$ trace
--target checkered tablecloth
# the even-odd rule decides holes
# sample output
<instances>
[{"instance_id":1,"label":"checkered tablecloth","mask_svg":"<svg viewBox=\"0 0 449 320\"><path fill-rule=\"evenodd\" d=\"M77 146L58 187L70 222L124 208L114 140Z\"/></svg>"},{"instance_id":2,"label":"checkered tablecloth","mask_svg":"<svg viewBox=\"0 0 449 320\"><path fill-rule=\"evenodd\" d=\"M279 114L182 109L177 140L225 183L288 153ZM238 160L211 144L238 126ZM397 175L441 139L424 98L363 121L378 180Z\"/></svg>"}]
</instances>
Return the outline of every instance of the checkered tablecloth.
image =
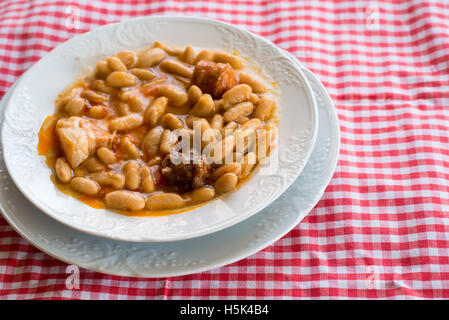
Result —
<instances>
[{"instance_id":1,"label":"checkered tablecloth","mask_svg":"<svg viewBox=\"0 0 449 320\"><path fill-rule=\"evenodd\" d=\"M329 298L334 299L363 298L449 298L449 2L440 0L387 1L315 0L288 1L250 0L200 1L96 0L74 1L0 0L0 97L4 94L19 76L49 51L67 39L101 25L133 17L156 14L182 14L212 18L245 27L291 52L321 79L335 102L341 126L341 153L336 172L322 199L304 220L284 237L261 252L233 264L199 274L161 279L143 279L112 276L81 270L79 290L67 290L65 283L67 265L44 254L19 237L4 220L0 217L0 298L151 299L265 299ZM79 24L67 18L74 13L79 15Z\"/></svg>"}]
</instances>

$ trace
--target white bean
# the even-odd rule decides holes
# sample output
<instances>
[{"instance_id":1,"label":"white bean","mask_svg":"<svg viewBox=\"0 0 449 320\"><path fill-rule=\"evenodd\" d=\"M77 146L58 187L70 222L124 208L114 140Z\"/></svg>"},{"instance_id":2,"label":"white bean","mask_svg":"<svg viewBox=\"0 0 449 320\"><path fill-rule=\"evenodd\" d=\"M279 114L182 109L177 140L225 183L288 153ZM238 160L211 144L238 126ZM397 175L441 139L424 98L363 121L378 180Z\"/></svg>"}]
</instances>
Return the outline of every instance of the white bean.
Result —
<instances>
[{"instance_id":1,"label":"white bean","mask_svg":"<svg viewBox=\"0 0 449 320\"><path fill-rule=\"evenodd\" d=\"M217 114L213 116L210 123L210 127L217 130L221 130L223 129L224 119L223 121L223 116L219 114Z\"/></svg>"},{"instance_id":2,"label":"white bean","mask_svg":"<svg viewBox=\"0 0 449 320\"><path fill-rule=\"evenodd\" d=\"M216 143L212 151L213 151L211 157L212 162L218 164L222 163L222 160L226 158L233 150L235 146L236 140L234 135L231 135L226 137L222 140Z\"/></svg>"},{"instance_id":3,"label":"white bean","mask_svg":"<svg viewBox=\"0 0 449 320\"><path fill-rule=\"evenodd\" d=\"M55 170L57 178L62 182L65 183L69 182L71 180L73 173L71 168L66 159L61 157L56 160L55 165Z\"/></svg>"},{"instance_id":4,"label":"white bean","mask_svg":"<svg viewBox=\"0 0 449 320\"><path fill-rule=\"evenodd\" d=\"M130 114L130 110L128 104L122 101L120 101L116 103L115 106L117 112L120 116L124 116Z\"/></svg>"},{"instance_id":5,"label":"white bean","mask_svg":"<svg viewBox=\"0 0 449 320\"><path fill-rule=\"evenodd\" d=\"M239 83L246 84L247 84L251 87L253 92L258 93L265 93L267 89L263 81L256 76L248 73L241 72L240 74L239 72Z\"/></svg>"},{"instance_id":6,"label":"white bean","mask_svg":"<svg viewBox=\"0 0 449 320\"><path fill-rule=\"evenodd\" d=\"M144 115L145 124L146 123L153 127L156 126L159 121L163 115L166 109L168 103L168 99L165 97L160 97L156 99L146 108Z\"/></svg>"},{"instance_id":7,"label":"white bean","mask_svg":"<svg viewBox=\"0 0 449 320\"><path fill-rule=\"evenodd\" d=\"M240 129L243 131L248 130L257 130L261 125L262 124L260 120L258 119L251 119L243 123L243 124Z\"/></svg>"},{"instance_id":8,"label":"white bean","mask_svg":"<svg viewBox=\"0 0 449 320\"><path fill-rule=\"evenodd\" d=\"M127 71L127 68L125 64L117 57L109 57L107 60L108 65L111 70L114 71Z\"/></svg>"},{"instance_id":9,"label":"white bean","mask_svg":"<svg viewBox=\"0 0 449 320\"><path fill-rule=\"evenodd\" d=\"M227 123L223 128L221 132L222 132L222 136L228 135L232 133L238 128L238 124L234 121L230 121L232 122Z\"/></svg>"},{"instance_id":10,"label":"white bean","mask_svg":"<svg viewBox=\"0 0 449 320\"><path fill-rule=\"evenodd\" d=\"M257 158L255 153L254 152L250 152L246 154L243 159L242 164L241 172L239 176L239 179L242 179L248 176L251 172L256 164Z\"/></svg>"},{"instance_id":11,"label":"white bean","mask_svg":"<svg viewBox=\"0 0 449 320\"><path fill-rule=\"evenodd\" d=\"M166 56L166 55L165 51L159 48L150 48L150 49L143 51L139 56L137 65L142 68L152 67L158 65Z\"/></svg>"},{"instance_id":12,"label":"white bean","mask_svg":"<svg viewBox=\"0 0 449 320\"><path fill-rule=\"evenodd\" d=\"M145 166L144 166L141 171L141 182L142 190L146 193L150 193L154 191L155 190L155 186L151 170L149 167Z\"/></svg>"},{"instance_id":13,"label":"white bean","mask_svg":"<svg viewBox=\"0 0 449 320\"><path fill-rule=\"evenodd\" d=\"M153 128L147 133L142 141L142 150L147 153L147 155L151 157L155 155L156 155L159 150L159 146L160 146L163 129L161 126L158 126Z\"/></svg>"},{"instance_id":14,"label":"white bean","mask_svg":"<svg viewBox=\"0 0 449 320\"><path fill-rule=\"evenodd\" d=\"M213 53L213 59L215 62L228 63L235 69L239 69L243 67L243 60L240 58L234 55L225 52L221 52L217 51Z\"/></svg>"},{"instance_id":15,"label":"white bean","mask_svg":"<svg viewBox=\"0 0 449 320\"><path fill-rule=\"evenodd\" d=\"M210 94L203 94L199 99L190 112L190 114L201 117L205 117L209 115L213 109L214 107L214 102Z\"/></svg>"},{"instance_id":16,"label":"white bean","mask_svg":"<svg viewBox=\"0 0 449 320\"><path fill-rule=\"evenodd\" d=\"M73 170L75 178L76 177L86 177L89 173L89 171L83 166L78 166Z\"/></svg>"},{"instance_id":17,"label":"white bean","mask_svg":"<svg viewBox=\"0 0 449 320\"><path fill-rule=\"evenodd\" d=\"M257 94L253 93L251 93L249 100L249 101L255 105L256 105L260 102L260 98Z\"/></svg>"},{"instance_id":18,"label":"white bean","mask_svg":"<svg viewBox=\"0 0 449 320\"><path fill-rule=\"evenodd\" d=\"M191 68L185 65L180 62L173 59L169 59L171 60L166 60L161 63L161 69L166 72L171 74L175 74L183 77L190 78L192 77L193 71Z\"/></svg>"},{"instance_id":19,"label":"white bean","mask_svg":"<svg viewBox=\"0 0 449 320\"><path fill-rule=\"evenodd\" d=\"M212 179L217 179L223 175L223 174L231 172L238 176L241 170L241 164L239 163L231 163L227 164L224 164L219 167L213 171L212 175Z\"/></svg>"},{"instance_id":20,"label":"white bean","mask_svg":"<svg viewBox=\"0 0 449 320\"><path fill-rule=\"evenodd\" d=\"M92 156L85 160L83 164L87 168L89 172L96 172L103 171L106 169L104 164L98 160L98 159L93 156Z\"/></svg>"},{"instance_id":21,"label":"white bean","mask_svg":"<svg viewBox=\"0 0 449 320\"><path fill-rule=\"evenodd\" d=\"M257 106L255 110L255 117L258 118L263 121L269 119L271 116L275 107L275 102L273 98L268 96L263 96Z\"/></svg>"},{"instance_id":22,"label":"white bean","mask_svg":"<svg viewBox=\"0 0 449 320\"><path fill-rule=\"evenodd\" d=\"M103 172L99 172L93 173L89 175L89 178L95 181L101 185L102 186L110 186L116 189L122 189L125 185L125 176L121 173L115 173L111 171L105 172L104 170Z\"/></svg>"},{"instance_id":23,"label":"white bean","mask_svg":"<svg viewBox=\"0 0 449 320\"><path fill-rule=\"evenodd\" d=\"M187 102L188 98L187 94L184 89L181 88L176 86L170 85L163 85L159 87L158 86L157 92L158 96L164 96L168 98L170 104L171 104L175 107L181 107Z\"/></svg>"},{"instance_id":24,"label":"white bean","mask_svg":"<svg viewBox=\"0 0 449 320\"><path fill-rule=\"evenodd\" d=\"M230 173L226 173L219 178L215 183L214 186L217 191L224 193L224 192L228 192L235 188L237 184L238 180L238 178L236 174L228 172Z\"/></svg>"},{"instance_id":25,"label":"white bean","mask_svg":"<svg viewBox=\"0 0 449 320\"><path fill-rule=\"evenodd\" d=\"M202 92L200 88L195 85L191 85L188 91L188 101L190 105L195 105L202 95Z\"/></svg>"},{"instance_id":26,"label":"white bean","mask_svg":"<svg viewBox=\"0 0 449 320\"><path fill-rule=\"evenodd\" d=\"M213 59L213 53L209 50L203 50L198 53L199 54L195 57L194 61L194 65L195 64L202 60L208 60L212 61Z\"/></svg>"},{"instance_id":27,"label":"white bean","mask_svg":"<svg viewBox=\"0 0 449 320\"><path fill-rule=\"evenodd\" d=\"M133 190L137 189L139 187L141 180L141 175L140 177L141 171L141 167L140 165L137 161L133 160L128 162L127 162L123 168L123 172L125 176L125 184L128 189Z\"/></svg>"},{"instance_id":28,"label":"white bean","mask_svg":"<svg viewBox=\"0 0 449 320\"><path fill-rule=\"evenodd\" d=\"M171 113L168 113L164 115L161 121L164 128L167 128L171 130L179 129L184 127L184 125L183 121Z\"/></svg>"},{"instance_id":29,"label":"white bean","mask_svg":"<svg viewBox=\"0 0 449 320\"><path fill-rule=\"evenodd\" d=\"M142 99L137 96L135 96L130 99L129 98L128 104L132 112L140 112L143 110L144 102Z\"/></svg>"},{"instance_id":30,"label":"white bean","mask_svg":"<svg viewBox=\"0 0 449 320\"><path fill-rule=\"evenodd\" d=\"M92 87L95 90L108 94L112 94L114 90L115 89L108 85L107 85L104 80L98 79L93 82Z\"/></svg>"},{"instance_id":31,"label":"white bean","mask_svg":"<svg viewBox=\"0 0 449 320\"><path fill-rule=\"evenodd\" d=\"M111 70L108 65L108 64L105 60L101 60L97 62L96 67L96 76L100 78L105 78L110 74Z\"/></svg>"},{"instance_id":32,"label":"white bean","mask_svg":"<svg viewBox=\"0 0 449 320\"><path fill-rule=\"evenodd\" d=\"M166 129L163 133L161 138L160 151L165 154L168 154L173 148L177 142L177 135L171 131Z\"/></svg>"},{"instance_id":33,"label":"white bean","mask_svg":"<svg viewBox=\"0 0 449 320\"><path fill-rule=\"evenodd\" d=\"M127 68L129 68L133 66L137 63L137 56L134 52L125 50L127 51L122 51L118 53L117 54L116 56L122 61Z\"/></svg>"},{"instance_id":34,"label":"white bean","mask_svg":"<svg viewBox=\"0 0 449 320\"><path fill-rule=\"evenodd\" d=\"M140 151L135 144L131 141L129 137L124 137L120 139L120 150L128 156L126 157L132 159L136 159L139 158L141 156L141 152Z\"/></svg>"},{"instance_id":35,"label":"white bean","mask_svg":"<svg viewBox=\"0 0 449 320\"><path fill-rule=\"evenodd\" d=\"M138 82L136 77L129 73L121 71L114 71L107 76L106 82L109 86L118 88L127 87L133 86L137 84Z\"/></svg>"},{"instance_id":36,"label":"white bean","mask_svg":"<svg viewBox=\"0 0 449 320\"><path fill-rule=\"evenodd\" d=\"M250 120L249 119L247 116L243 115L242 115L238 117L235 121L240 124L242 124Z\"/></svg>"},{"instance_id":37,"label":"white bean","mask_svg":"<svg viewBox=\"0 0 449 320\"><path fill-rule=\"evenodd\" d=\"M182 60L187 63L192 65L194 63L195 57L195 52L192 46L191 45L187 45L183 53L181 59Z\"/></svg>"},{"instance_id":38,"label":"white bean","mask_svg":"<svg viewBox=\"0 0 449 320\"><path fill-rule=\"evenodd\" d=\"M211 199L215 196L215 192L214 188L210 187L204 187L196 189L191 193L191 195L190 196L193 201L198 203L199 202L203 202L207 201Z\"/></svg>"},{"instance_id":39,"label":"white bean","mask_svg":"<svg viewBox=\"0 0 449 320\"><path fill-rule=\"evenodd\" d=\"M76 177L71 180L70 185L72 189L81 193L88 195L95 195L99 192L100 188L96 182L88 178L80 177Z\"/></svg>"},{"instance_id":40,"label":"white bean","mask_svg":"<svg viewBox=\"0 0 449 320\"><path fill-rule=\"evenodd\" d=\"M160 42L156 41L153 46L161 49L168 53L170 55L174 56L178 56L182 55L183 51L182 49L174 46L169 46Z\"/></svg>"},{"instance_id":41,"label":"white bean","mask_svg":"<svg viewBox=\"0 0 449 320\"><path fill-rule=\"evenodd\" d=\"M82 97L94 103L103 103L107 101L109 99L104 95L99 93L92 90L86 90L81 93L81 97Z\"/></svg>"},{"instance_id":42,"label":"white bean","mask_svg":"<svg viewBox=\"0 0 449 320\"><path fill-rule=\"evenodd\" d=\"M108 193L105 197L106 205L111 208L115 209L126 210L137 211L142 210L145 206L145 199L139 194L128 191L120 190L122 191L115 191Z\"/></svg>"},{"instance_id":43,"label":"white bean","mask_svg":"<svg viewBox=\"0 0 449 320\"><path fill-rule=\"evenodd\" d=\"M224 93L222 98L223 100L224 108L226 109L233 105L241 102L248 101L252 92L252 91L251 87L245 84L240 84L230 89Z\"/></svg>"},{"instance_id":44,"label":"white bean","mask_svg":"<svg viewBox=\"0 0 449 320\"><path fill-rule=\"evenodd\" d=\"M150 70L139 68L132 68L134 69L130 69L129 71L138 78L143 81L148 81L152 80L155 76L155 74Z\"/></svg>"},{"instance_id":45,"label":"white bean","mask_svg":"<svg viewBox=\"0 0 449 320\"><path fill-rule=\"evenodd\" d=\"M179 195L175 193L157 193L159 194L150 195L147 200L146 205L147 209L155 211L162 210L166 210L179 208L184 206L184 199Z\"/></svg>"},{"instance_id":46,"label":"white bean","mask_svg":"<svg viewBox=\"0 0 449 320\"><path fill-rule=\"evenodd\" d=\"M101 106L93 106L88 109L88 115L93 118L96 119L101 119L105 118L108 114L107 110L105 107Z\"/></svg>"},{"instance_id":47,"label":"white bean","mask_svg":"<svg viewBox=\"0 0 449 320\"><path fill-rule=\"evenodd\" d=\"M84 99L78 98L73 98L75 99L71 99L65 106L65 111L74 116L80 115L83 111L86 105Z\"/></svg>"},{"instance_id":48,"label":"white bean","mask_svg":"<svg viewBox=\"0 0 449 320\"><path fill-rule=\"evenodd\" d=\"M140 114L135 113L119 117L111 120L109 124L110 131L111 130L118 130L122 131L131 130L136 128L142 125L144 120L143 116Z\"/></svg>"},{"instance_id":49,"label":"white bean","mask_svg":"<svg viewBox=\"0 0 449 320\"><path fill-rule=\"evenodd\" d=\"M115 163L117 160L115 155L114 152L109 149L105 147L100 147L102 148L97 149L96 154L97 156L104 164L109 165Z\"/></svg>"},{"instance_id":50,"label":"white bean","mask_svg":"<svg viewBox=\"0 0 449 320\"><path fill-rule=\"evenodd\" d=\"M249 114L253 111L254 107L252 103L248 101L244 102L242 102L237 104L231 108L226 111L223 115L224 121L229 122L237 120L240 116L244 116Z\"/></svg>"}]
</instances>

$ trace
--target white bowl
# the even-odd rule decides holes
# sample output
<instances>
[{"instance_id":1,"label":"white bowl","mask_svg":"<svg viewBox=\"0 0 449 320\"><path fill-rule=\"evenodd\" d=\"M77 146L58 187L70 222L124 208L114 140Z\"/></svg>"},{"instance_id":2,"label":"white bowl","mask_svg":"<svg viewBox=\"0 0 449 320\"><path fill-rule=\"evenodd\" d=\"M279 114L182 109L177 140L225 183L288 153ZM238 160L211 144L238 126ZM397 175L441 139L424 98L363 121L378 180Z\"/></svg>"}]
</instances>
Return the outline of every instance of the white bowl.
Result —
<instances>
[{"instance_id":1,"label":"white bowl","mask_svg":"<svg viewBox=\"0 0 449 320\"><path fill-rule=\"evenodd\" d=\"M199 18L158 16L135 19L105 26L74 38L62 44L48 54L25 73L13 92L6 109L2 133L2 141L5 163L12 178L19 189L32 203L51 217L71 227L97 236L126 241L151 242L182 240L212 233L233 225L253 215L267 206L284 192L295 180L303 169L315 144L317 129L317 109L315 99L309 84L299 67L272 43L243 29L221 22ZM270 156L271 164L277 163L274 169L257 171L250 180L237 190L201 207L182 213L158 217L129 217L104 209L95 209L59 191L50 180L51 171L45 163L45 158L37 154L38 132L43 121L55 111L54 102L59 93L77 77L82 75L100 59L125 49L137 50L153 43L155 41L181 46L188 45L238 51L240 56L251 58L279 86L281 102L278 144Z\"/></svg>"}]
</instances>

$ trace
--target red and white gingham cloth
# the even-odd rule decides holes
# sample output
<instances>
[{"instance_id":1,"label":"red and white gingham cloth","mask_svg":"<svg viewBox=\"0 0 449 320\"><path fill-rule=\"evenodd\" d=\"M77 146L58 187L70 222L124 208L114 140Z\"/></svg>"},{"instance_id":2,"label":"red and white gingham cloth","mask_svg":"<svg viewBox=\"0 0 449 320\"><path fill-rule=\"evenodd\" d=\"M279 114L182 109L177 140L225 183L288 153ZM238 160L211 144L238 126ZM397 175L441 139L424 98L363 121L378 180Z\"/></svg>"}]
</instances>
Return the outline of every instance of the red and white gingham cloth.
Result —
<instances>
[{"instance_id":1,"label":"red and white gingham cloth","mask_svg":"<svg viewBox=\"0 0 449 320\"><path fill-rule=\"evenodd\" d=\"M214 299L381 298L449 298L449 2L440 0L386 1L319 0L283 1L258 0L189 1L108 0L60 1L0 0L0 97L22 73L49 51L67 39L101 25L132 17L155 14L184 14L218 19L245 27L267 38L296 56L321 79L335 102L341 126L341 153L336 172L322 199L307 217L287 235L266 249L244 260L200 274L162 279L139 279L104 275L86 270L81 270L79 290L67 290L65 284L67 265L44 254L19 237L4 220L0 217L0 299L60 298L91 299ZM80 18L79 29L69 29L66 24L71 5L76 7Z\"/></svg>"}]
</instances>

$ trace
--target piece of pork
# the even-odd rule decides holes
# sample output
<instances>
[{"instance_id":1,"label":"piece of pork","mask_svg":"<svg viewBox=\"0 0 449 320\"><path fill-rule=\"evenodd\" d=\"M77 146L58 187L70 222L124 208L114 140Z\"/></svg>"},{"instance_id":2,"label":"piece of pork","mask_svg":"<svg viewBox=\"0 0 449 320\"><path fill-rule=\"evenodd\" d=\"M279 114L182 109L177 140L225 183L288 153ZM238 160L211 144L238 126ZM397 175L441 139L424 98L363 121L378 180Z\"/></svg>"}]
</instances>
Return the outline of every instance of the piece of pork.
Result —
<instances>
[{"instance_id":1,"label":"piece of pork","mask_svg":"<svg viewBox=\"0 0 449 320\"><path fill-rule=\"evenodd\" d=\"M203 156L190 152L189 154L173 153L166 156L161 163L161 173L166 179L167 185L176 187L181 191L189 191L204 186L207 182L211 174L212 169L212 165L208 163Z\"/></svg>"},{"instance_id":2,"label":"piece of pork","mask_svg":"<svg viewBox=\"0 0 449 320\"><path fill-rule=\"evenodd\" d=\"M225 92L237 84L236 74L230 64L226 63L217 63L207 60L200 60L195 66L192 78L192 84L197 85L201 89L203 93L208 93L215 99L220 99Z\"/></svg>"},{"instance_id":3,"label":"piece of pork","mask_svg":"<svg viewBox=\"0 0 449 320\"><path fill-rule=\"evenodd\" d=\"M73 169L77 167L100 147L107 146L113 137L113 135L103 128L96 122L92 120L83 119L75 116L67 119L63 118L59 120L56 125L56 131L59 138L61 148L67 160Z\"/></svg>"}]
</instances>

